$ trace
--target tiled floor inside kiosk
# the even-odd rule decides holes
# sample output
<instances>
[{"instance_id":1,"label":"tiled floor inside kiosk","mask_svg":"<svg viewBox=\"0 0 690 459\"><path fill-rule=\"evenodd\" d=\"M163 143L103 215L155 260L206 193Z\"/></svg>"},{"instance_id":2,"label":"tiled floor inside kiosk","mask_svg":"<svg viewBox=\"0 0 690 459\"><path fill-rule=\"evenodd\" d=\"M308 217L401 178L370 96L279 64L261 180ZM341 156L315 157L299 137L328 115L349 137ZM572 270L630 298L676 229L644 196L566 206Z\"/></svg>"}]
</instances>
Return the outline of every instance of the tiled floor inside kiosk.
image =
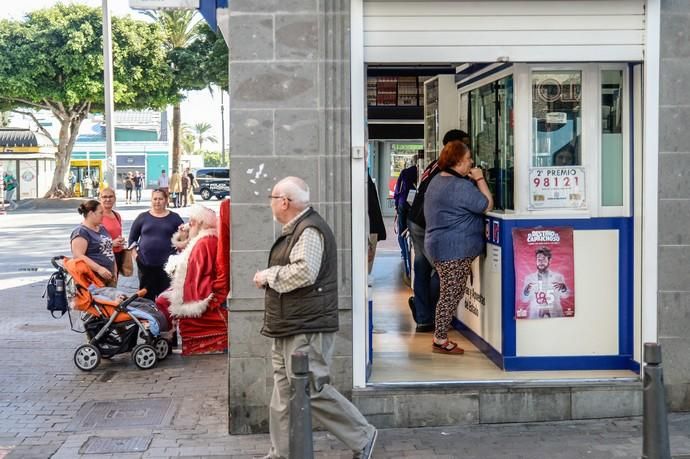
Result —
<instances>
[{"instance_id":1,"label":"tiled floor inside kiosk","mask_svg":"<svg viewBox=\"0 0 690 459\"><path fill-rule=\"evenodd\" d=\"M373 297L374 301L373 316L373 364L369 383L421 382L444 381L483 381L500 380L593 379L638 378L634 372L621 370L593 371L506 372L500 369L472 344L455 330L451 331L450 339L457 342L466 351L463 356L434 354L431 350L432 333L415 333L415 325L407 302L412 290L402 283L402 267L400 255L392 228L389 228L388 240L380 243L377 251L373 273Z\"/></svg>"}]
</instances>

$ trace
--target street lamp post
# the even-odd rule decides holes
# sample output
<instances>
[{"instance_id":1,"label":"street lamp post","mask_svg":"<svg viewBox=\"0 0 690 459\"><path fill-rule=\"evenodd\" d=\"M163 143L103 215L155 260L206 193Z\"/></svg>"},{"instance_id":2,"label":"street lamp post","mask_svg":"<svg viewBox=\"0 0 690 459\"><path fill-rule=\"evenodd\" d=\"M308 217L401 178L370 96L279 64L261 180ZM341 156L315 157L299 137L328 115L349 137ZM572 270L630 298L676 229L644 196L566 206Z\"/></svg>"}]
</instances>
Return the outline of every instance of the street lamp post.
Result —
<instances>
[{"instance_id":1,"label":"street lamp post","mask_svg":"<svg viewBox=\"0 0 690 459\"><path fill-rule=\"evenodd\" d=\"M112 43L111 23L110 0L102 0L103 28L103 45L104 67L104 112L106 151L105 170L105 179L110 187L115 191L116 185L114 179L115 172L114 167L114 112L113 89L113 74Z\"/></svg>"},{"instance_id":2,"label":"street lamp post","mask_svg":"<svg viewBox=\"0 0 690 459\"><path fill-rule=\"evenodd\" d=\"M224 111L224 92L222 87L220 91L221 99L221 103L220 107L221 115L221 161L222 165L226 165L225 156L225 134Z\"/></svg>"}]
</instances>

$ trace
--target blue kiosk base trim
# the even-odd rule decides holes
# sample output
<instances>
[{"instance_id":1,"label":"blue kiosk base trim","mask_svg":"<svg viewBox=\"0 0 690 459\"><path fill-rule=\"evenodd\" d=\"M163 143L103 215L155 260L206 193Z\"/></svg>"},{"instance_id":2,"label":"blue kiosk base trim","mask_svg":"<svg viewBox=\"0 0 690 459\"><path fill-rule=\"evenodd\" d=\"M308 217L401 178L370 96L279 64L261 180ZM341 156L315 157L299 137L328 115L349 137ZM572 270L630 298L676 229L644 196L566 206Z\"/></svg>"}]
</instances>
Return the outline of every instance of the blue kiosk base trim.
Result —
<instances>
[{"instance_id":1,"label":"blue kiosk base trim","mask_svg":"<svg viewBox=\"0 0 690 459\"><path fill-rule=\"evenodd\" d=\"M575 370L630 370L638 374L641 366L628 355L584 356L525 357L507 357L502 355L482 338L455 317L453 317L452 326L464 336L498 367L505 371L552 371Z\"/></svg>"},{"instance_id":2,"label":"blue kiosk base trim","mask_svg":"<svg viewBox=\"0 0 690 459\"><path fill-rule=\"evenodd\" d=\"M496 365L500 368L504 370L503 356L482 338L460 321L455 317L453 317L451 326L464 336Z\"/></svg>"},{"instance_id":3,"label":"blue kiosk base trim","mask_svg":"<svg viewBox=\"0 0 690 459\"><path fill-rule=\"evenodd\" d=\"M638 374L640 374L641 369L640 367L640 363L634 360L631 360L630 366L630 370Z\"/></svg>"},{"instance_id":4,"label":"blue kiosk base trim","mask_svg":"<svg viewBox=\"0 0 690 459\"><path fill-rule=\"evenodd\" d=\"M631 356L619 355L612 355L608 356L569 356L547 357L504 357L504 368L508 371L540 371L563 370L629 370L631 366Z\"/></svg>"}]
</instances>

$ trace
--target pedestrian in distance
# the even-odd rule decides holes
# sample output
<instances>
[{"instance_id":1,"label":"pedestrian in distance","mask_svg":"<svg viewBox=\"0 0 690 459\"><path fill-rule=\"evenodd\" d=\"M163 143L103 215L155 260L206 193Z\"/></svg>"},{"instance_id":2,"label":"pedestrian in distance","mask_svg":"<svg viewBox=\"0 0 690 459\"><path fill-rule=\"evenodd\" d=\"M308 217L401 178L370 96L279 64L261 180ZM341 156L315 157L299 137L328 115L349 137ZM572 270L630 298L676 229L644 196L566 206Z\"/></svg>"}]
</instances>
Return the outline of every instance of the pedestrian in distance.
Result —
<instances>
[{"instance_id":1,"label":"pedestrian in distance","mask_svg":"<svg viewBox=\"0 0 690 459\"><path fill-rule=\"evenodd\" d=\"M138 171L136 171L133 179L134 183L136 199L136 203L140 203L142 194L142 190L144 183L144 176Z\"/></svg>"},{"instance_id":2,"label":"pedestrian in distance","mask_svg":"<svg viewBox=\"0 0 690 459\"><path fill-rule=\"evenodd\" d=\"M82 181L83 197L90 198L94 197L93 196L93 185L94 185L90 175L86 174L83 179Z\"/></svg>"},{"instance_id":3,"label":"pedestrian in distance","mask_svg":"<svg viewBox=\"0 0 690 459\"><path fill-rule=\"evenodd\" d=\"M357 408L330 384L330 369L334 346L335 334L338 330L338 303L337 244L330 227L310 205L309 187L301 178L287 177L277 183L268 197L274 219L283 225L281 235L272 246L267 268L256 273L253 280L257 288L265 289L265 310L262 334L272 339L272 359L274 386L269 408L271 448L266 458L287 458L289 451L288 429L291 365L291 355L298 351L308 355L311 410L313 418L352 450L354 458L370 458L377 436L377 429L367 421Z\"/></svg>"},{"instance_id":4,"label":"pedestrian in distance","mask_svg":"<svg viewBox=\"0 0 690 459\"><path fill-rule=\"evenodd\" d=\"M98 197L100 193L100 188L102 184L99 180L96 174L92 174L91 178L92 188L92 197L97 198L99 198Z\"/></svg>"},{"instance_id":5,"label":"pedestrian in distance","mask_svg":"<svg viewBox=\"0 0 690 459\"><path fill-rule=\"evenodd\" d=\"M169 188L171 199L172 205L176 208L180 207L182 199L181 194L183 190L181 183L181 177L179 171L174 171L169 180Z\"/></svg>"},{"instance_id":6,"label":"pedestrian in distance","mask_svg":"<svg viewBox=\"0 0 690 459\"><path fill-rule=\"evenodd\" d=\"M164 168L161 172L161 174L158 179L157 184L158 182L158 189L162 190L163 191L167 194L169 194L169 179L167 175L166 176L166 171Z\"/></svg>"},{"instance_id":7,"label":"pedestrian in distance","mask_svg":"<svg viewBox=\"0 0 690 459\"><path fill-rule=\"evenodd\" d=\"M182 196L181 200L184 207L186 207L190 201L188 198L189 188L190 187L189 170L187 167L183 172L181 176L181 190Z\"/></svg>"},{"instance_id":8,"label":"pedestrian in distance","mask_svg":"<svg viewBox=\"0 0 690 459\"><path fill-rule=\"evenodd\" d=\"M125 189L126 195L126 199L125 204L132 204L132 197L133 193L134 183L132 172L128 172L124 178L123 182Z\"/></svg>"},{"instance_id":9,"label":"pedestrian in distance","mask_svg":"<svg viewBox=\"0 0 690 459\"><path fill-rule=\"evenodd\" d=\"M74 195L74 191L77 180L76 176L72 170L71 169L68 178L68 182L69 186L70 194Z\"/></svg>"},{"instance_id":10,"label":"pedestrian in distance","mask_svg":"<svg viewBox=\"0 0 690 459\"><path fill-rule=\"evenodd\" d=\"M83 217L82 223L73 230L70 237L70 244L73 257L84 260L91 270L108 286L115 287L117 270L113 250L113 241L106 229L102 224L104 210L102 205L96 200L88 200L79 206L78 211Z\"/></svg>"},{"instance_id":11,"label":"pedestrian in distance","mask_svg":"<svg viewBox=\"0 0 690 459\"><path fill-rule=\"evenodd\" d=\"M170 280L164 269L169 257L173 252L171 241L172 236L184 222L178 214L167 209L168 197L167 190L157 189L151 193L151 209L138 215L133 223L129 233L128 247L135 249L133 255L136 259L139 276L140 288L147 288L146 298L153 300L162 292L170 286Z\"/></svg>"},{"instance_id":12,"label":"pedestrian in distance","mask_svg":"<svg viewBox=\"0 0 690 459\"><path fill-rule=\"evenodd\" d=\"M5 201L7 201L12 211L18 207L14 199L14 195L16 190L16 180L13 175L9 172L4 172L3 177L3 181L4 197Z\"/></svg>"},{"instance_id":13,"label":"pedestrian in distance","mask_svg":"<svg viewBox=\"0 0 690 459\"><path fill-rule=\"evenodd\" d=\"M122 231L122 217L114 208L116 201L116 195L114 190L108 187L102 190L99 197L99 201L103 208L103 216L101 224L105 227L113 242L113 251L117 267L117 273L121 274L125 252L125 240Z\"/></svg>"},{"instance_id":14,"label":"pedestrian in distance","mask_svg":"<svg viewBox=\"0 0 690 459\"><path fill-rule=\"evenodd\" d=\"M485 248L484 229L484 214L493 208L493 198L480 168L475 167L468 147L460 141L453 141L445 144L438 161L438 166L441 172L432 179L426 192L424 207L424 213L426 221L425 246L427 252L434 261L434 266L440 277L440 297L436 308L434 335L432 345L432 352L447 354L463 354L464 350L448 339L448 329L458 304L463 297L471 269L472 262Z\"/></svg>"},{"instance_id":15,"label":"pedestrian in distance","mask_svg":"<svg viewBox=\"0 0 690 459\"><path fill-rule=\"evenodd\" d=\"M187 196L188 202L190 205L195 203L194 190L198 188L199 184L196 179L193 173L187 168L185 172L189 180L188 187Z\"/></svg>"}]
</instances>

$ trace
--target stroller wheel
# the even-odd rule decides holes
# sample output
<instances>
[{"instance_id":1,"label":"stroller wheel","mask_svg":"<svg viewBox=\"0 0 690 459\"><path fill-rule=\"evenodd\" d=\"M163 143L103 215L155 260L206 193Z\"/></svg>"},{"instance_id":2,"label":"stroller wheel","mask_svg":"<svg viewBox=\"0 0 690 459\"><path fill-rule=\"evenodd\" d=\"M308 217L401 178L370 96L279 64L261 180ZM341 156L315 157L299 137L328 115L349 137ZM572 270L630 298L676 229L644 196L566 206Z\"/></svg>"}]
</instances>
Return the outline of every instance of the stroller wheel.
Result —
<instances>
[{"instance_id":1,"label":"stroller wheel","mask_svg":"<svg viewBox=\"0 0 690 459\"><path fill-rule=\"evenodd\" d=\"M170 354L171 350L170 345L167 340L159 337L154 341L153 345L156 350L158 360L162 360L166 358Z\"/></svg>"},{"instance_id":2,"label":"stroller wheel","mask_svg":"<svg viewBox=\"0 0 690 459\"><path fill-rule=\"evenodd\" d=\"M141 369L149 369L156 365L157 360L157 356L156 349L152 346L148 344L140 344L135 347L132 352L132 358L137 366Z\"/></svg>"},{"instance_id":3,"label":"stroller wheel","mask_svg":"<svg viewBox=\"0 0 690 459\"><path fill-rule=\"evenodd\" d=\"M90 344L83 344L77 348L74 354L74 364L81 370L86 371L90 371L94 369L99 365L101 358L98 348Z\"/></svg>"}]
</instances>

